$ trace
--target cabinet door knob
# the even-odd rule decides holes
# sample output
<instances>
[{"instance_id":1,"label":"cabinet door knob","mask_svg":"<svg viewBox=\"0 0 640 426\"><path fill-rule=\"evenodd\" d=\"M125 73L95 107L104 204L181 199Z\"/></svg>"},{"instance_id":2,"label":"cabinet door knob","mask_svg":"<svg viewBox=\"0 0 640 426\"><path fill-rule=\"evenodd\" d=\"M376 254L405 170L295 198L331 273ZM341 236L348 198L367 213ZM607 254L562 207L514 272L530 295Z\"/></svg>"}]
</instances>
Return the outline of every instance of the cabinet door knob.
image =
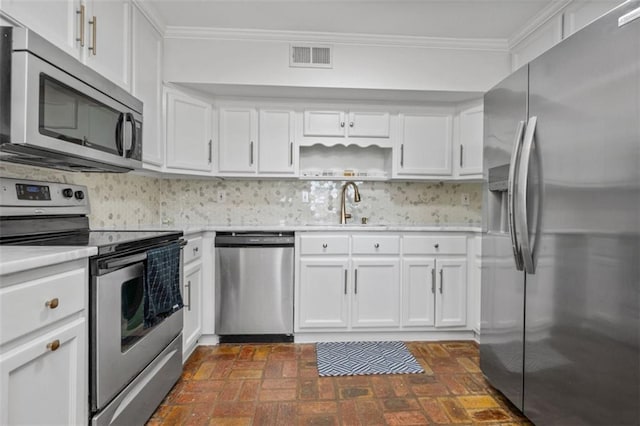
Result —
<instances>
[{"instance_id":1,"label":"cabinet door knob","mask_svg":"<svg viewBox=\"0 0 640 426\"><path fill-rule=\"evenodd\" d=\"M340 125L341 128L344 128L345 126L345 122L341 122Z\"/></svg>"},{"instance_id":2,"label":"cabinet door knob","mask_svg":"<svg viewBox=\"0 0 640 426\"><path fill-rule=\"evenodd\" d=\"M198 247L194 247L193 250L194 253L197 253L199 251Z\"/></svg>"},{"instance_id":3,"label":"cabinet door knob","mask_svg":"<svg viewBox=\"0 0 640 426\"><path fill-rule=\"evenodd\" d=\"M60 341L57 339L53 341L49 343L48 343L46 347L52 352L57 350L60 346Z\"/></svg>"},{"instance_id":4,"label":"cabinet door knob","mask_svg":"<svg viewBox=\"0 0 640 426\"><path fill-rule=\"evenodd\" d=\"M354 126L354 122L350 122L349 125L352 129Z\"/></svg>"},{"instance_id":5,"label":"cabinet door knob","mask_svg":"<svg viewBox=\"0 0 640 426\"><path fill-rule=\"evenodd\" d=\"M379 248L380 244L379 246L379 243L375 243L374 246L376 249Z\"/></svg>"},{"instance_id":6,"label":"cabinet door knob","mask_svg":"<svg viewBox=\"0 0 640 426\"><path fill-rule=\"evenodd\" d=\"M439 248L439 244L437 242L434 246L435 249L438 249Z\"/></svg>"},{"instance_id":7,"label":"cabinet door knob","mask_svg":"<svg viewBox=\"0 0 640 426\"><path fill-rule=\"evenodd\" d=\"M51 309L55 309L58 307L59 303L59 299L58 298L54 298L45 302L45 306Z\"/></svg>"},{"instance_id":8,"label":"cabinet door knob","mask_svg":"<svg viewBox=\"0 0 640 426\"><path fill-rule=\"evenodd\" d=\"M323 243L322 247L326 249L328 247L327 243Z\"/></svg>"}]
</instances>

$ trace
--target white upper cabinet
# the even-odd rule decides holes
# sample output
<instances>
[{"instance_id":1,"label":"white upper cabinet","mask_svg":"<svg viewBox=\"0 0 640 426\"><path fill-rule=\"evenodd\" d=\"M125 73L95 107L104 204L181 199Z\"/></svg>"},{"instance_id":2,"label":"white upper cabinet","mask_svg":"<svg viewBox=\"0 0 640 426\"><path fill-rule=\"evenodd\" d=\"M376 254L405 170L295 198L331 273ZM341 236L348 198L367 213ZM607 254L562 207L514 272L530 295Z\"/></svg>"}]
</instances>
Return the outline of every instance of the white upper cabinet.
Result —
<instances>
[{"instance_id":1,"label":"white upper cabinet","mask_svg":"<svg viewBox=\"0 0 640 426\"><path fill-rule=\"evenodd\" d=\"M212 168L212 147L211 130L212 110L211 105L175 89L166 89L166 133L167 155L166 167L171 168L192 171L210 172Z\"/></svg>"},{"instance_id":2,"label":"white upper cabinet","mask_svg":"<svg viewBox=\"0 0 640 426\"><path fill-rule=\"evenodd\" d=\"M345 113L341 111L304 111L304 136L337 136L342 137L346 135L345 120Z\"/></svg>"},{"instance_id":3,"label":"white upper cabinet","mask_svg":"<svg viewBox=\"0 0 640 426\"><path fill-rule=\"evenodd\" d=\"M85 1L75 0L2 0L2 10L19 22L37 33L74 57L80 60L126 90L131 90L131 0L89 0Z\"/></svg>"},{"instance_id":4,"label":"white upper cabinet","mask_svg":"<svg viewBox=\"0 0 640 426\"><path fill-rule=\"evenodd\" d=\"M566 38L587 25L592 21L624 2L624 0L599 0L595 1L587 1L573 2L568 5L564 11L563 16L563 28L564 32L563 37Z\"/></svg>"},{"instance_id":5,"label":"white upper cabinet","mask_svg":"<svg viewBox=\"0 0 640 426\"><path fill-rule=\"evenodd\" d=\"M221 108L219 115L219 156L218 169L220 173L241 174L252 174L257 170L256 153L257 114L255 109L251 108Z\"/></svg>"},{"instance_id":6,"label":"white upper cabinet","mask_svg":"<svg viewBox=\"0 0 640 426\"><path fill-rule=\"evenodd\" d=\"M143 163L161 167L164 163L164 141L162 131L162 37L149 22L136 5L133 9L133 25L132 62L133 67L132 86L132 94L144 102L143 115Z\"/></svg>"},{"instance_id":7,"label":"white upper cabinet","mask_svg":"<svg viewBox=\"0 0 640 426\"><path fill-rule=\"evenodd\" d=\"M394 177L413 177L417 179L435 177L451 177L452 171L452 114L400 114L400 128L399 143L395 146L394 157Z\"/></svg>"},{"instance_id":8,"label":"white upper cabinet","mask_svg":"<svg viewBox=\"0 0 640 426\"><path fill-rule=\"evenodd\" d=\"M20 0L1 0L2 10L20 23L33 30L46 39L76 58L80 58L81 50L81 31L84 27L81 21L81 13L80 0L34 0L30 1Z\"/></svg>"},{"instance_id":9,"label":"white upper cabinet","mask_svg":"<svg viewBox=\"0 0 640 426\"><path fill-rule=\"evenodd\" d=\"M456 168L458 176L482 178L482 162L483 146L483 122L484 118L483 111L483 105L478 105L462 110L457 117L458 134L457 155Z\"/></svg>"},{"instance_id":10,"label":"white upper cabinet","mask_svg":"<svg viewBox=\"0 0 640 426\"><path fill-rule=\"evenodd\" d=\"M113 0L109 1L93 0L87 2L86 27L89 33L85 36L87 48L86 55L86 64L94 69L113 82L127 90L131 90L130 64L131 42L131 5L130 0Z\"/></svg>"},{"instance_id":11,"label":"white upper cabinet","mask_svg":"<svg viewBox=\"0 0 640 426\"><path fill-rule=\"evenodd\" d=\"M390 114L387 112L378 112L354 111L350 112L330 110L304 111L303 122L304 120L303 133L304 138L320 138L324 137L343 138L382 138L383 140L374 143L381 144L389 143L384 141L390 137ZM351 143L360 144L361 140L347 140L331 141L329 144L338 142L346 144Z\"/></svg>"},{"instance_id":12,"label":"white upper cabinet","mask_svg":"<svg viewBox=\"0 0 640 426\"><path fill-rule=\"evenodd\" d=\"M293 111L284 109L260 109L237 107L222 107L219 113L219 153L218 170L222 175L287 177L296 175L296 156L294 140L295 119Z\"/></svg>"},{"instance_id":13,"label":"white upper cabinet","mask_svg":"<svg viewBox=\"0 0 640 426\"><path fill-rule=\"evenodd\" d=\"M294 175L296 158L295 152L294 135L295 124L293 111L285 110L268 110L264 109L259 111L258 165L258 173L270 175Z\"/></svg>"},{"instance_id":14,"label":"white upper cabinet","mask_svg":"<svg viewBox=\"0 0 640 426\"><path fill-rule=\"evenodd\" d=\"M516 70L537 57L558 43L562 40L562 15L556 15L550 19L543 25L538 28L525 38L515 45L512 51L512 70Z\"/></svg>"},{"instance_id":15,"label":"white upper cabinet","mask_svg":"<svg viewBox=\"0 0 640 426\"><path fill-rule=\"evenodd\" d=\"M348 135L354 137L367 137L388 138L390 135L390 115L386 112L350 112L348 115Z\"/></svg>"},{"instance_id":16,"label":"white upper cabinet","mask_svg":"<svg viewBox=\"0 0 640 426\"><path fill-rule=\"evenodd\" d=\"M560 10L543 24L533 30L527 36L516 41L511 51L512 55L512 67L514 71L537 57L561 41L567 38L599 17L625 1L621 0L585 0L577 1L569 1L567 6Z\"/></svg>"}]
</instances>

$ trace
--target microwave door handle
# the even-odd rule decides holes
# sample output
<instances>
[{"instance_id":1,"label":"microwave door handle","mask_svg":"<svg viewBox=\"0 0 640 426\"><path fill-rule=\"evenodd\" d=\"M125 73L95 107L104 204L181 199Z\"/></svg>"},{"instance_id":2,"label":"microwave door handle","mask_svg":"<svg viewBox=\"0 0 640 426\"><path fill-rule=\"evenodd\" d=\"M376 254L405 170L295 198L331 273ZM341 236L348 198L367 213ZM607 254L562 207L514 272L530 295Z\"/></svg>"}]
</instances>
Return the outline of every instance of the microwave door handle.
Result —
<instances>
[{"instance_id":1,"label":"microwave door handle","mask_svg":"<svg viewBox=\"0 0 640 426\"><path fill-rule=\"evenodd\" d=\"M125 126L124 119L124 114L120 113L116 126L115 133L115 139L117 151L120 156L122 156L124 151L123 150L123 142L124 124Z\"/></svg>"},{"instance_id":2,"label":"microwave door handle","mask_svg":"<svg viewBox=\"0 0 640 426\"><path fill-rule=\"evenodd\" d=\"M130 159L135 150L137 143L137 135L135 123L135 119L132 113L126 113L126 121L131 123L131 127L130 146L126 153L125 157Z\"/></svg>"}]
</instances>

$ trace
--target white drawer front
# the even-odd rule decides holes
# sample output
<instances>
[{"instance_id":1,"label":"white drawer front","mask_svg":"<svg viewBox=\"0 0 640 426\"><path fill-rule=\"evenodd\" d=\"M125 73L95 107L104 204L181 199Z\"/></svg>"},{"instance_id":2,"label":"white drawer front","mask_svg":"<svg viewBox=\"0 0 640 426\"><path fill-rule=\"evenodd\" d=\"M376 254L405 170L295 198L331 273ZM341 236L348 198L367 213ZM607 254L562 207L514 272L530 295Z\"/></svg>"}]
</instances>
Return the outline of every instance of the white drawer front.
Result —
<instances>
[{"instance_id":1,"label":"white drawer front","mask_svg":"<svg viewBox=\"0 0 640 426\"><path fill-rule=\"evenodd\" d=\"M464 255L467 251L466 242L467 236L421 236L405 235L403 241L403 254L416 254L420 255L427 254L459 254Z\"/></svg>"},{"instance_id":2,"label":"white drawer front","mask_svg":"<svg viewBox=\"0 0 640 426\"><path fill-rule=\"evenodd\" d=\"M300 239L300 252L302 255L325 254L349 254L349 237L346 235L333 235L329 236L325 235L303 235Z\"/></svg>"},{"instance_id":3,"label":"white drawer front","mask_svg":"<svg viewBox=\"0 0 640 426\"><path fill-rule=\"evenodd\" d=\"M86 270L82 268L7 287L0 290L0 344L4 343L80 311L84 309L85 293L88 286L86 274Z\"/></svg>"},{"instance_id":4,"label":"white drawer front","mask_svg":"<svg viewBox=\"0 0 640 426\"><path fill-rule=\"evenodd\" d=\"M400 237L396 235L353 235L353 254L400 254Z\"/></svg>"},{"instance_id":5,"label":"white drawer front","mask_svg":"<svg viewBox=\"0 0 640 426\"><path fill-rule=\"evenodd\" d=\"M188 239L188 243L184 248L184 253L183 257L184 265L192 261L200 258L202 254L202 237L196 237L194 238Z\"/></svg>"}]
</instances>

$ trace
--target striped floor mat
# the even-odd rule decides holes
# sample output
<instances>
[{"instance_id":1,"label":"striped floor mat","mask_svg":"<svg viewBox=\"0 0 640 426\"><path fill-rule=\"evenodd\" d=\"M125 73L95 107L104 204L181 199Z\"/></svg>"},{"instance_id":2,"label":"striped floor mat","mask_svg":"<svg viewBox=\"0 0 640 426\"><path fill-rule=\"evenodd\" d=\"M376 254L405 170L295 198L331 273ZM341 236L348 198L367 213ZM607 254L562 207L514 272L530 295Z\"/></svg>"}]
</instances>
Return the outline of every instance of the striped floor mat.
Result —
<instances>
[{"instance_id":1,"label":"striped floor mat","mask_svg":"<svg viewBox=\"0 0 640 426\"><path fill-rule=\"evenodd\" d=\"M403 342L337 342L317 343L317 363L319 376L347 376L356 375L424 373L423 369L406 347Z\"/></svg>"}]
</instances>

